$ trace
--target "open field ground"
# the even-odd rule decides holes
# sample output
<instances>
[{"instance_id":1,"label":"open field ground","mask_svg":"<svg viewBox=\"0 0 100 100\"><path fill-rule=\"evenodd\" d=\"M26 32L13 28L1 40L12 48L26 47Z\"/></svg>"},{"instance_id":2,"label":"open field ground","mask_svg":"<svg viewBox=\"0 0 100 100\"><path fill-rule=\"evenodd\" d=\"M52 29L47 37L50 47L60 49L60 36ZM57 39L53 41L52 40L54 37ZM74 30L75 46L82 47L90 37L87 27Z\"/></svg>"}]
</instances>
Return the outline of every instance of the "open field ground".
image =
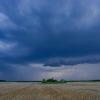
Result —
<instances>
[{"instance_id":1,"label":"open field ground","mask_svg":"<svg viewBox=\"0 0 100 100\"><path fill-rule=\"evenodd\" d=\"M80 82L76 83L72 83L60 84L42 84L26 83L0 83L0 100L100 100L100 82L94 82L96 83L89 82L91 83L85 82L82 83Z\"/></svg>"}]
</instances>

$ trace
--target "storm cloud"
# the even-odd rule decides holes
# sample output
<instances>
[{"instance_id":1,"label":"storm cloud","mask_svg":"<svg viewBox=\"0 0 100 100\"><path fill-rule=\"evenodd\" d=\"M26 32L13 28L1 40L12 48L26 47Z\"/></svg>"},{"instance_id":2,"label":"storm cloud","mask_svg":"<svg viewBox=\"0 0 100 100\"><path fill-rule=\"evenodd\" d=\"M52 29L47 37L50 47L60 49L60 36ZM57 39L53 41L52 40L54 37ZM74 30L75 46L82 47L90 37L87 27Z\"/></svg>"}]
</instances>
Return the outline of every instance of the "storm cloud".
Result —
<instances>
[{"instance_id":1,"label":"storm cloud","mask_svg":"<svg viewBox=\"0 0 100 100\"><path fill-rule=\"evenodd\" d=\"M43 0L10 0L6 1L4 0L0 0L0 68L1 72L0 76L1 78L10 79L16 80L25 79L24 73L22 78L17 75L18 73L22 73L22 72L27 73L30 75L26 76L26 80L30 80L37 76L37 79L41 79L46 76L47 75L53 74L44 69L51 67L51 69L56 68L56 70L60 67L65 66L65 69L67 70L68 67L71 71L73 66L78 66L78 69L83 69L83 73L85 71L86 67L80 67L86 64L89 65L89 67L87 67L89 71L90 72L85 72L88 73L92 72L92 74L89 74L89 79L95 79L99 78L99 70L97 74L91 70L96 70L99 68L95 66L100 63L100 29L99 30L100 24L100 18L99 20L100 12L100 1L98 0ZM72 74L72 76L68 79L77 79L77 74ZM37 66L38 67L33 68L35 67L30 68L30 64L36 65ZM61 72L63 77L60 78L68 78L68 76L63 76L63 72ZM42 72L46 74L41 78L40 77L42 73ZM81 76L80 70L77 72ZM54 72L54 77L56 77L56 72ZM95 67L91 68L90 67L90 65ZM41 65L39 68L37 65ZM82 77L78 79L82 79L84 79ZM13 75L13 79L11 76ZM12 72L12 74L9 73ZM14 74L16 72L17 74Z\"/></svg>"}]
</instances>

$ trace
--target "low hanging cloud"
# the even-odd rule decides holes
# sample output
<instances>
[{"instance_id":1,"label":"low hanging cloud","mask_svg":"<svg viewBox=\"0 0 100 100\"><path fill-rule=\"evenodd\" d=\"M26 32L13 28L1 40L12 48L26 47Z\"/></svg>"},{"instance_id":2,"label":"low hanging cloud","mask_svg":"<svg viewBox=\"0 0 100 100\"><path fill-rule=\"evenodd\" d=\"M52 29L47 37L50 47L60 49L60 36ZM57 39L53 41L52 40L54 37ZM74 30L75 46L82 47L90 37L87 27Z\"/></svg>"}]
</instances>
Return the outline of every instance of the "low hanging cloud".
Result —
<instances>
[{"instance_id":1,"label":"low hanging cloud","mask_svg":"<svg viewBox=\"0 0 100 100\"><path fill-rule=\"evenodd\" d=\"M69 58L71 57L67 58L66 57L64 58L51 58L46 61L44 65L45 66L59 67L63 65L75 65L80 64L89 63L93 64L98 63L100 62L100 55L92 55L90 56L76 57Z\"/></svg>"},{"instance_id":2,"label":"low hanging cloud","mask_svg":"<svg viewBox=\"0 0 100 100\"><path fill-rule=\"evenodd\" d=\"M100 69L100 65L99 63L97 64L82 64L76 65L72 67L73 66L64 66L56 68L55 67L51 67L49 66L45 67L41 64L31 64L26 66L24 65L25 66L19 65L10 65L8 70L4 70L3 73L1 70L0 74L0 78L11 80L42 80L44 78L51 78L53 77L57 79L75 80L92 80L97 79L97 81L100 77L99 71ZM6 76L5 74L6 72Z\"/></svg>"}]
</instances>

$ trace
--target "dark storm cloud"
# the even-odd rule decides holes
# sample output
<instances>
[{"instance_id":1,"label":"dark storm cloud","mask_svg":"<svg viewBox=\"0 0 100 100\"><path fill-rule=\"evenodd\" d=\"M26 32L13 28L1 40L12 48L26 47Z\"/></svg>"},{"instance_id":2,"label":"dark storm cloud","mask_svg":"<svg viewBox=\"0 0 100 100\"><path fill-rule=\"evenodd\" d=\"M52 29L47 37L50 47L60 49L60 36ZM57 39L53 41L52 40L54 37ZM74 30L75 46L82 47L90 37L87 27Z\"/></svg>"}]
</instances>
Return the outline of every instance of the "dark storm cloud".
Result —
<instances>
[{"instance_id":1,"label":"dark storm cloud","mask_svg":"<svg viewBox=\"0 0 100 100\"><path fill-rule=\"evenodd\" d=\"M11 65L14 64L19 66L24 65L26 66L27 64L34 63L42 64L45 66L54 66L71 65L87 63L99 63L100 61L100 38L99 40L100 34L100 28L99 30L100 24L100 18L99 20L100 12L100 1L98 0L44 0L12 0L4 1L6 0L1 0L0 3L0 63L2 66L9 67ZM5 65L6 62L9 66Z\"/></svg>"},{"instance_id":2,"label":"dark storm cloud","mask_svg":"<svg viewBox=\"0 0 100 100\"><path fill-rule=\"evenodd\" d=\"M0 11L0 18L1 18L0 22L2 22L0 27L1 29L1 39L7 40L11 42L16 42L19 44L14 48L16 48L15 53L14 51L15 55L16 56L16 53L20 55L22 62L23 63L27 61L31 62L38 61L45 61L52 58L60 58L79 57L83 56L99 54L100 53L99 30L98 28L99 24L99 15L100 15L99 11L98 0L90 2L90 0L86 1L81 0L83 1L76 0L76 4L74 0L57 0L59 1L54 0L48 1L50 0L43 0L43 2L40 2L40 0L36 1L37 0L22 0L18 1L14 0L14 1L10 0L6 2L2 0L0 2L1 7ZM19 60L20 59L16 57L15 61ZM12 61L14 55L13 55L11 59ZM87 5L90 4L89 6Z\"/></svg>"}]
</instances>

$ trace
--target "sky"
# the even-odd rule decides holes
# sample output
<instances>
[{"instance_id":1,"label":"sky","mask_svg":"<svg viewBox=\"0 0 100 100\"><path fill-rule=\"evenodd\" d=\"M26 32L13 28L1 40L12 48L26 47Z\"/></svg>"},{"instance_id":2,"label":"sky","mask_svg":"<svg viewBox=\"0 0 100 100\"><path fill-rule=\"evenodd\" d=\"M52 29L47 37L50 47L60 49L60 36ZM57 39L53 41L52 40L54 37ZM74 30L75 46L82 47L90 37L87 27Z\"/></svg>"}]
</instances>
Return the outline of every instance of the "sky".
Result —
<instances>
[{"instance_id":1,"label":"sky","mask_svg":"<svg viewBox=\"0 0 100 100\"><path fill-rule=\"evenodd\" d=\"M0 0L0 80L40 80L44 78L49 78L53 77L57 79L76 80L95 80L100 79L100 0Z\"/></svg>"}]
</instances>

